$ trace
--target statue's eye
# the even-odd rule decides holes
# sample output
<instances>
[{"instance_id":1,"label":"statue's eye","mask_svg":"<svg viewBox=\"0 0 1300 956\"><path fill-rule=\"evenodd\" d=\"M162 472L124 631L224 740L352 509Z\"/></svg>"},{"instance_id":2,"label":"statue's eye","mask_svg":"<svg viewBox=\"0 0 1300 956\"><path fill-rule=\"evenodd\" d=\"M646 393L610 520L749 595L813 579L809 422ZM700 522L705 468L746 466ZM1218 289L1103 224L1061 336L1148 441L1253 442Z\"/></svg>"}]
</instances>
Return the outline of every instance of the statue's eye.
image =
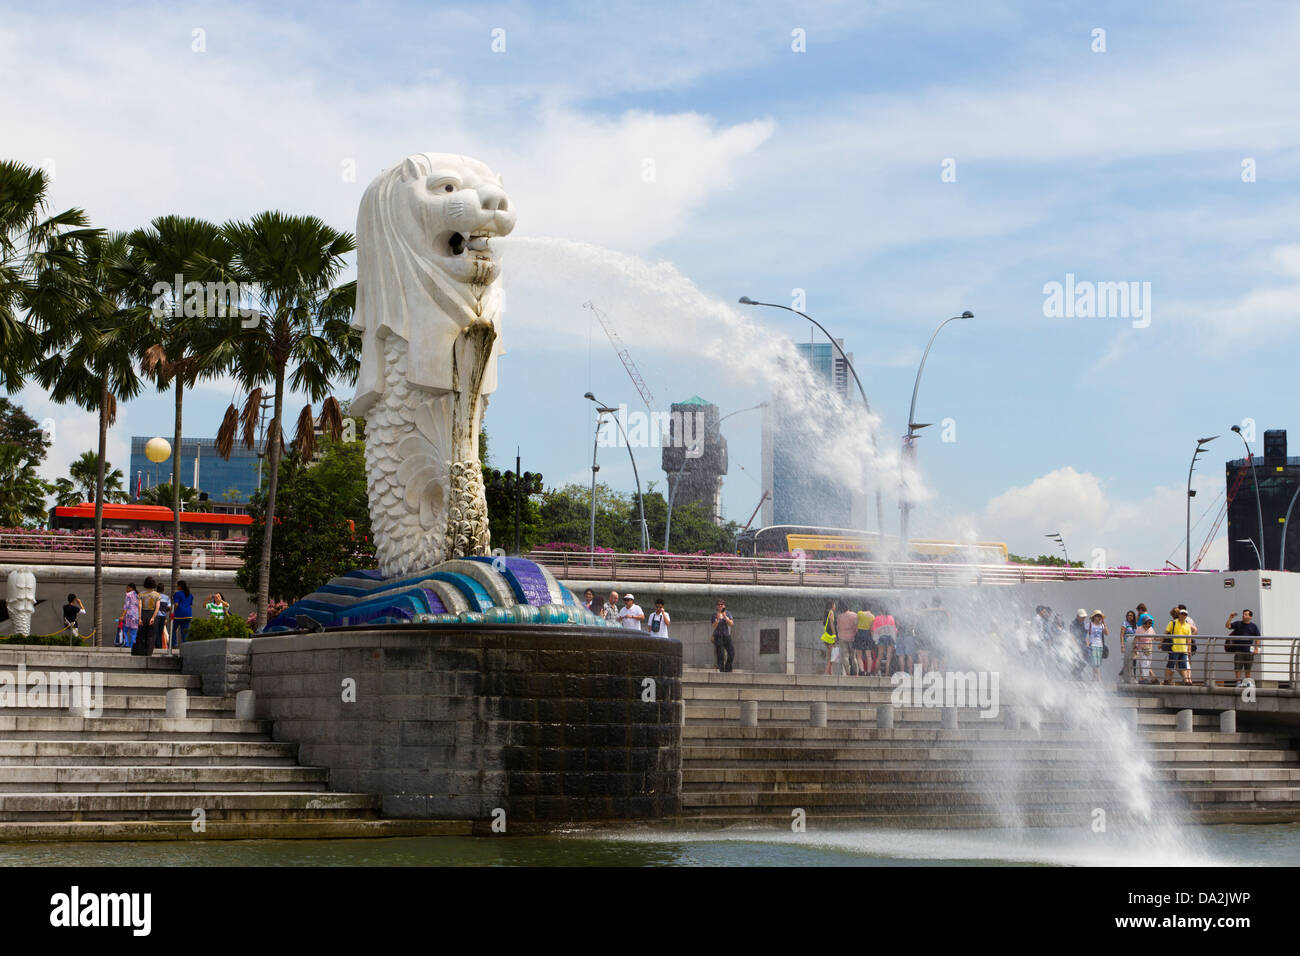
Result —
<instances>
[{"instance_id":1,"label":"statue's eye","mask_svg":"<svg viewBox=\"0 0 1300 956\"><path fill-rule=\"evenodd\" d=\"M450 193L454 191L454 185L448 183L443 186L445 192Z\"/></svg>"}]
</instances>

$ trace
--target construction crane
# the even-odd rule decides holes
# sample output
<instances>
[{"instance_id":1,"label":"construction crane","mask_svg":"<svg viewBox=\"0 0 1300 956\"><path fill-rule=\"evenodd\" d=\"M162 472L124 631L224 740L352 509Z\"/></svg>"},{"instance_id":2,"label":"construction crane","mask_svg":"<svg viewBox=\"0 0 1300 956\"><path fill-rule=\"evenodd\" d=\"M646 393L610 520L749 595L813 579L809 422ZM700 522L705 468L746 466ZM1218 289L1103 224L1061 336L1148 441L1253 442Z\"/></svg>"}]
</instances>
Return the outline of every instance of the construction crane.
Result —
<instances>
[{"instance_id":1,"label":"construction crane","mask_svg":"<svg viewBox=\"0 0 1300 956\"><path fill-rule=\"evenodd\" d=\"M1227 513L1230 506L1246 476L1248 468L1241 468L1238 472L1226 494L1224 502L1203 545L1192 563L1191 570L1197 570L1208 551ZM1248 455L1247 466L1253 459L1253 455Z\"/></svg>"},{"instance_id":2,"label":"construction crane","mask_svg":"<svg viewBox=\"0 0 1300 956\"><path fill-rule=\"evenodd\" d=\"M607 316L598 309L590 299L583 304L583 308L590 308L600 323L625 368L641 396L649 412L653 413L655 409L655 401L645 381L634 364L628 351Z\"/></svg>"}]
</instances>

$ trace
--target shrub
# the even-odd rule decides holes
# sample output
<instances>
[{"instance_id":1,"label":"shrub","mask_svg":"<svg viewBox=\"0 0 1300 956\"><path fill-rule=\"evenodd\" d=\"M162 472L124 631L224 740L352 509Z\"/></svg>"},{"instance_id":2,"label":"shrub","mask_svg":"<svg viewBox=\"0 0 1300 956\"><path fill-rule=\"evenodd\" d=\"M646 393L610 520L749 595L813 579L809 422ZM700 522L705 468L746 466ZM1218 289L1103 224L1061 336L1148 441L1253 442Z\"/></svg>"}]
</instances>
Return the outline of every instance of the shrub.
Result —
<instances>
[{"instance_id":1,"label":"shrub","mask_svg":"<svg viewBox=\"0 0 1300 956\"><path fill-rule=\"evenodd\" d=\"M17 645L66 646L87 646L89 638L80 638L72 639L66 635L11 635L0 640L0 644Z\"/></svg>"},{"instance_id":2,"label":"shrub","mask_svg":"<svg viewBox=\"0 0 1300 956\"><path fill-rule=\"evenodd\" d=\"M197 619L191 624L186 641L196 641L216 639L245 639L252 636L251 631L244 619L236 615L228 614L222 617L210 617Z\"/></svg>"}]
</instances>

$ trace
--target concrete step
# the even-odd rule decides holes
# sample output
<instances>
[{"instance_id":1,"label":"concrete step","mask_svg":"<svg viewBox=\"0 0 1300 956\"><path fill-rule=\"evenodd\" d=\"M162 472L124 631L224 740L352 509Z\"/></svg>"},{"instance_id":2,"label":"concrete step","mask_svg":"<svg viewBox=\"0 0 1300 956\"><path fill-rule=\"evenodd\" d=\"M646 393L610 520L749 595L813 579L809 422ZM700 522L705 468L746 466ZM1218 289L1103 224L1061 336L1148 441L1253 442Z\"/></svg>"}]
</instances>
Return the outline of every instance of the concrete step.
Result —
<instances>
[{"instance_id":1,"label":"concrete step","mask_svg":"<svg viewBox=\"0 0 1300 956\"><path fill-rule=\"evenodd\" d=\"M106 692L103 697L96 696L95 703L102 710L101 717L161 717L165 714L166 694L133 693L127 694ZM235 699L231 697L204 697L190 691L186 697L187 715L193 717L222 717L233 718L235 710ZM42 706L6 706L0 712L6 716L59 716L68 709L57 699L59 695L51 695L55 699L50 699Z\"/></svg>"},{"instance_id":2,"label":"concrete step","mask_svg":"<svg viewBox=\"0 0 1300 956\"><path fill-rule=\"evenodd\" d=\"M757 762L778 761L787 766L832 764L845 767L902 766L943 763L959 766L974 765L1018 767L1041 763L1068 763L1103 764L1114 761L1109 754L1075 748L1021 747L1012 749L990 748L936 747L918 749L903 749L865 745L857 747L731 747L695 746L683 747L683 769L712 766L721 767L750 766ZM1283 765L1296 763L1296 751L1258 749L1254 750L1157 750L1148 755L1154 763Z\"/></svg>"},{"instance_id":3,"label":"concrete step","mask_svg":"<svg viewBox=\"0 0 1300 956\"><path fill-rule=\"evenodd\" d=\"M233 788L243 791L320 791L328 788L328 771L321 768L290 766L184 766L180 767L115 765L109 766L80 765L76 766L0 766L0 794L41 792L50 793L81 792L229 791Z\"/></svg>"},{"instance_id":4,"label":"concrete step","mask_svg":"<svg viewBox=\"0 0 1300 956\"><path fill-rule=\"evenodd\" d=\"M39 668L87 670L181 671L182 663L179 656L160 653L148 657L132 655L129 649L113 648L71 648L51 646L0 645L0 669L16 668L21 662L30 670Z\"/></svg>"},{"instance_id":5,"label":"concrete step","mask_svg":"<svg viewBox=\"0 0 1300 956\"><path fill-rule=\"evenodd\" d=\"M684 707L686 723L721 725L730 723L739 724L741 709L739 702L720 702L686 701ZM759 725L789 725L808 724L811 716L811 704L770 702L759 704L756 709ZM835 704L827 707L827 721L830 726L876 725L876 707ZM942 719L941 709L920 707L894 707L895 724L939 724ZM976 723L996 726L1005 722L1005 711L988 718L977 708L958 708L958 723ZM1136 713L1139 727L1175 727L1176 714L1142 710ZM1070 723L1057 714L1039 717L1038 726L1044 729L1069 727ZM1193 728L1218 728L1218 715L1199 714L1193 716ZM1022 723L1028 723L1028 717L1021 712Z\"/></svg>"},{"instance_id":6,"label":"concrete step","mask_svg":"<svg viewBox=\"0 0 1300 956\"><path fill-rule=\"evenodd\" d=\"M1088 790L1071 787L986 790L960 789L863 789L777 793L762 791L683 792L682 798L683 811L694 808L746 810L750 808L803 808L811 812L818 809L909 810L920 808L950 809L1008 808L1053 810L1074 809L1086 812L1098 806L1126 806L1130 796L1118 787L1107 786Z\"/></svg>"},{"instance_id":7,"label":"concrete step","mask_svg":"<svg viewBox=\"0 0 1300 956\"><path fill-rule=\"evenodd\" d=\"M859 789L866 785L903 785L921 788L950 786L956 784L983 786L1007 782L1008 774L1003 768L875 768L864 770L819 767L803 768L764 767L760 768L691 768L683 770L683 790L697 792L737 790L763 790L794 792L829 789ZM1226 785L1292 783L1300 787L1300 767L1208 766L1193 768L1161 767L1154 770L1155 779L1177 784L1198 785ZM1031 767L1017 768L1014 781L1021 786L1049 784L1089 785L1097 771L1091 767Z\"/></svg>"},{"instance_id":8,"label":"concrete step","mask_svg":"<svg viewBox=\"0 0 1300 956\"><path fill-rule=\"evenodd\" d=\"M1081 732L1061 729L1036 731L1028 729L1011 730L992 721L961 725L955 730L917 725L885 729L869 726L815 728L805 724L780 725L770 724L748 729L737 724L688 725L682 729L682 743L739 746L800 742L823 746L865 743L906 748L930 745L1017 743L1095 748L1100 745L1094 738ZM1217 748L1277 748L1285 743L1275 733L1226 733L1208 729L1203 731L1181 732L1161 730L1143 730L1140 739L1151 745Z\"/></svg>"},{"instance_id":9,"label":"concrete step","mask_svg":"<svg viewBox=\"0 0 1300 956\"><path fill-rule=\"evenodd\" d=\"M84 820L106 821L111 820L198 820L194 810L203 809L207 821L250 821L318 819L337 817L375 817L378 811L379 797L367 794L288 791L234 791L50 793L38 792L0 794L0 822Z\"/></svg>"},{"instance_id":10,"label":"concrete step","mask_svg":"<svg viewBox=\"0 0 1300 956\"><path fill-rule=\"evenodd\" d=\"M33 739L57 740L106 739L135 740L184 738L218 740L269 739L270 721L211 718L114 717L84 718L61 716L0 716L0 739L16 740Z\"/></svg>"},{"instance_id":11,"label":"concrete step","mask_svg":"<svg viewBox=\"0 0 1300 956\"><path fill-rule=\"evenodd\" d=\"M297 766L297 743L253 740L181 742L149 738L134 740L97 739L93 740L0 740L0 766L36 766L113 765L119 763L135 766Z\"/></svg>"}]
</instances>

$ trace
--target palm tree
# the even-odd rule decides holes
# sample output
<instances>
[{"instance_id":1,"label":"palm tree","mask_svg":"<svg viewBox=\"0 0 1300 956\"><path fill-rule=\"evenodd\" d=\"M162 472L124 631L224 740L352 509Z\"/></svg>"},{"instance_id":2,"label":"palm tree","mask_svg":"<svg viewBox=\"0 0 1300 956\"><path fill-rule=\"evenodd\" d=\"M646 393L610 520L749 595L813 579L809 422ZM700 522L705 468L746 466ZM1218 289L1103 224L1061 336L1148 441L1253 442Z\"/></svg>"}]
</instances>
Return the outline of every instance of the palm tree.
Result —
<instances>
[{"instance_id":1,"label":"palm tree","mask_svg":"<svg viewBox=\"0 0 1300 956\"><path fill-rule=\"evenodd\" d=\"M228 245L220 227L203 219L170 215L155 218L148 227L135 230L129 236L132 277L131 300L143 318L145 312L150 320L149 332L143 337L143 370L160 388L173 387L175 411L171 483L173 514L171 588L176 589L180 571L181 485L180 477L184 390L201 377L221 371L201 344L209 331L206 326L214 311L222 312L222 303L213 303L188 285L199 280L200 264L221 263L228 261Z\"/></svg>"},{"instance_id":2,"label":"palm tree","mask_svg":"<svg viewBox=\"0 0 1300 956\"><path fill-rule=\"evenodd\" d=\"M219 343L211 347L215 362L228 365L248 394L242 414L231 403L218 434L218 451L227 458L241 424L244 445L252 449L264 385L273 387L273 412L265 437L269 476L265 494L264 524L257 596L257 630L266 625L278 470L283 444L283 411L286 385L311 400L299 415L295 445L305 458L313 452L315 419L311 403L323 402L320 420L324 430L337 439L342 433L342 416L338 402L330 394L332 380L354 383L359 362L360 336L349 325L355 302L356 281L334 285L345 264L344 257L356 249L354 236L333 229L318 218L267 211L246 222L228 222L222 230L233 252L229 271L212 261L207 276L245 283L254 288L262 319L250 329L236 318L225 320Z\"/></svg>"},{"instance_id":3,"label":"palm tree","mask_svg":"<svg viewBox=\"0 0 1300 956\"><path fill-rule=\"evenodd\" d=\"M99 499L97 488L100 474L99 457L94 451L86 451L69 466L71 483L83 497L81 500L93 503ZM121 470L112 467L111 463L105 462L103 472L103 496L106 501L119 503L128 500L123 486L124 476ZM78 368L76 373L84 375L84 369Z\"/></svg>"},{"instance_id":4,"label":"palm tree","mask_svg":"<svg viewBox=\"0 0 1300 956\"><path fill-rule=\"evenodd\" d=\"M178 496L169 483L161 483L142 491L138 502L143 505L158 505L170 508ZM193 487L182 485L179 490L179 499L184 505L186 511L203 511L210 510L210 505L205 502L200 502L198 498L199 492Z\"/></svg>"},{"instance_id":5,"label":"palm tree","mask_svg":"<svg viewBox=\"0 0 1300 956\"><path fill-rule=\"evenodd\" d=\"M96 646L103 643L103 575L102 552L103 506L106 495L124 501L121 470L111 468L106 459L107 430L115 423L118 403L136 397L142 385L134 366L134 349L143 328L138 311L124 307L131 276L126 267L127 237L120 233L84 241L77 256L80 279L89 294L81 311L47 327L41 337L42 358L35 368L35 376L56 402L71 402L98 415L98 453L86 451L69 467L72 481L95 505L94 530L94 630ZM61 498L68 491L61 482L55 487Z\"/></svg>"},{"instance_id":6,"label":"palm tree","mask_svg":"<svg viewBox=\"0 0 1300 956\"><path fill-rule=\"evenodd\" d=\"M38 336L42 328L79 313L85 290L78 279L78 243L99 236L100 230L90 229L84 211L72 208L44 219L49 178L42 170L4 159L0 164L0 386L9 391L19 390L29 369L40 356Z\"/></svg>"}]
</instances>

